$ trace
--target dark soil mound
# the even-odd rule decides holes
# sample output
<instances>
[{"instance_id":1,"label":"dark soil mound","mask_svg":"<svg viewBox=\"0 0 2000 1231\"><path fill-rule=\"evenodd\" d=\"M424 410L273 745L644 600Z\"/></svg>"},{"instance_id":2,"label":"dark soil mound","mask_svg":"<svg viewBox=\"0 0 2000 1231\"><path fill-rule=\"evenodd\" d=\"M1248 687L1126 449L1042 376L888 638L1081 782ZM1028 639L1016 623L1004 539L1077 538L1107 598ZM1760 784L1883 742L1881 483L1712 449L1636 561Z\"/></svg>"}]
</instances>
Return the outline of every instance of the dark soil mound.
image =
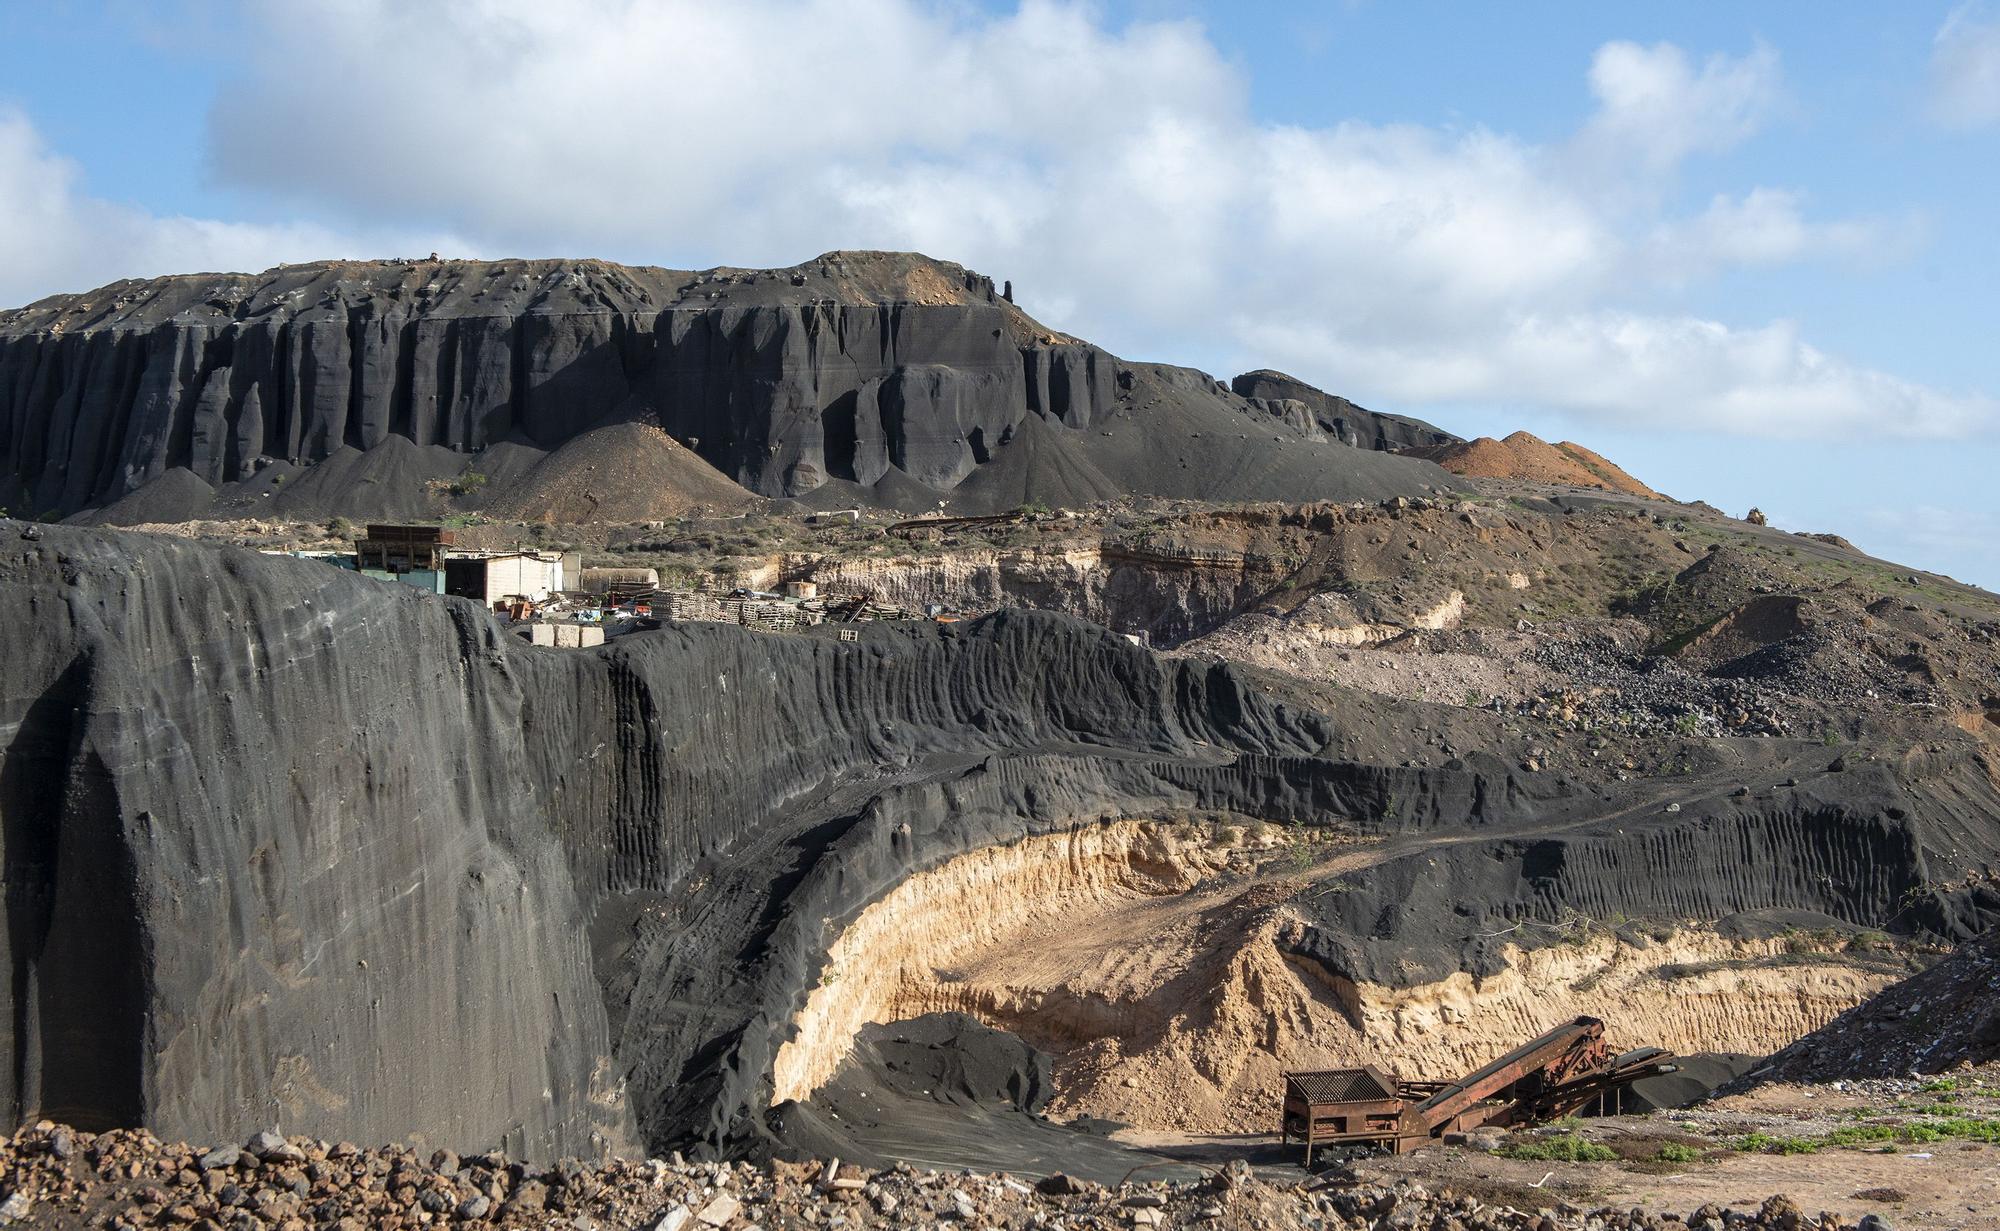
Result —
<instances>
[{"instance_id":1,"label":"dark soil mound","mask_svg":"<svg viewBox=\"0 0 2000 1231\"><path fill-rule=\"evenodd\" d=\"M179 523L207 516L215 500L215 490L188 470L175 469L107 506L78 519L81 524L126 525Z\"/></svg>"},{"instance_id":2,"label":"dark soil mound","mask_svg":"<svg viewBox=\"0 0 2000 1231\"><path fill-rule=\"evenodd\" d=\"M513 481L485 506L489 514L505 519L562 523L647 521L681 517L690 513L731 513L755 503L756 499L656 426L626 423L597 429L570 440Z\"/></svg>"},{"instance_id":3,"label":"dark soil mound","mask_svg":"<svg viewBox=\"0 0 2000 1231\"><path fill-rule=\"evenodd\" d=\"M769 1113L773 1133L784 1148L811 1157L835 1156L875 1167L898 1159L942 1170L997 1167L1031 1178L1059 1172L1100 1183L1117 1184L1142 1165L1152 1178L1195 1178L1201 1170L1105 1140L1104 1125L1066 1126L1038 1117L1051 1092L1049 1058L1011 1033L991 1028L964 1014L950 1013L864 1027L840 1072L807 1103L786 1103Z\"/></svg>"}]
</instances>

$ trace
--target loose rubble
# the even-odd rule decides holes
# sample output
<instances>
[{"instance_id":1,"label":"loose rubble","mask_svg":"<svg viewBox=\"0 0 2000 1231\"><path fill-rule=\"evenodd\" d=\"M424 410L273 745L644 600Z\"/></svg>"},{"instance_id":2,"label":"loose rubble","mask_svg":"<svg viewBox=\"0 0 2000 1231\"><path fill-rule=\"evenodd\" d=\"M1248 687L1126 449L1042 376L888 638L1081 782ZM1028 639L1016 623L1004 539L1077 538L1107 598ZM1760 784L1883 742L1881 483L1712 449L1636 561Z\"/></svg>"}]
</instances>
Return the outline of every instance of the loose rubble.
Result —
<instances>
[{"instance_id":1,"label":"loose rubble","mask_svg":"<svg viewBox=\"0 0 2000 1231\"><path fill-rule=\"evenodd\" d=\"M1898 1077L1904 1074L1931 1074L2000 1060L2000 1002L1993 993L2000 980L2000 930L1969 941L1937 965L1897 985L1776 1053L1739 1084L1768 1080L1810 1081L1860 1077Z\"/></svg>"},{"instance_id":2,"label":"loose rubble","mask_svg":"<svg viewBox=\"0 0 2000 1231\"><path fill-rule=\"evenodd\" d=\"M371 1148L259 1133L241 1146L165 1143L143 1131L80 1132L44 1121L0 1142L0 1225L126 1229L170 1227L204 1231L295 1231L459 1227L755 1231L775 1228L968 1227L1078 1231L1179 1226L1252 1229L1500 1231L1769 1228L1780 1231L1884 1226L1801 1210L1781 1195L1744 1210L1705 1205L1687 1214L1559 1206L1522 1210L1405 1181L1385 1186L1361 1185L1348 1173L1265 1175L1237 1161L1195 1181L1149 1181L1140 1174L1113 1188L1057 1173L1031 1185L1010 1175L924 1171L905 1164L877 1172L831 1161L765 1164L652 1160L533 1165L492 1153L461 1156L442 1148L425 1157L407 1147Z\"/></svg>"}]
</instances>

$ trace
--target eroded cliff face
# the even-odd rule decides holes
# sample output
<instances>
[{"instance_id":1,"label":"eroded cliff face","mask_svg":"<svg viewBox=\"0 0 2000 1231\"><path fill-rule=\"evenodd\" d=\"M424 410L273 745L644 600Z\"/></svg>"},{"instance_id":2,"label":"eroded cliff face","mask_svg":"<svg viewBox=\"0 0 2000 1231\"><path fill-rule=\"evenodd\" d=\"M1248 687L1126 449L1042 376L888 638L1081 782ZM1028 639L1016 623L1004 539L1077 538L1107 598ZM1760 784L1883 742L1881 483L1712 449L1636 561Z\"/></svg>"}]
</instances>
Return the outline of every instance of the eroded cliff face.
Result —
<instances>
[{"instance_id":1,"label":"eroded cliff face","mask_svg":"<svg viewBox=\"0 0 2000 1231\"><path fill-rule=\"evenodd\" d=\"M332 1139L418 1141L546 1156L626 1148L767 1149L780 1058L844 934L869 905L961 856L1133 817L1224 816L1372 843L1370 863L1314 883L1266 948L1322 982L1364 984L1376 1001L1462 974L1491 980L1577 913L1692 918L1777 908L1914 934L1959 936L1997 917L1993 785L1971 760L1944 755L1843 775L1805 767L1824 750L1769 741L1726 772L1593 787L1513 769L1520 752L1496 716L1472 753L1436 766L1393 762L1372 710L1308 711L1251 686L1231 667L1162 659L1072 618L1007 611L964 626L863 625L857 641L685 624L582 652L527 647L473 606L300 561L151 537L0 523L0 616L17 634L0 652L0 848L7 912L0 1096L16 1116L148 1125L169 1136L218 1140L271 1124ZM836 1055L840 1041L819 1030L810 1051Z\"/></svg>"},{"instance_id":2,"label":"eroded cliff face","mask_svg":"<svg viewBox=\"0 0 2000 1231\"><path fill-rule=\"evenodd\" d=\"M999 295L986 276L910 253L833 253L787 270L678 271L579 261L325 263L278 268L261 275L200 275L122 283L0 314L0 467L13 481L6 499L31 516L99 508L170 474L222 491L273 465L312 466L348 449L366 454L399 441L471 456L501 443L548 451L594 428L638 419L658 425L751 493L795 497L840 480L898 501L901 489L952 491L1011 442L1029 417L1058 430L1046 448L1097 459L1045 458L972 500L1084 500L1131 491L1190 491L1215 484L1216 475L1181 475L1179 462L1110 444L1100 422L1115 404L1173 411L1157 427L1179 440L1193 420L1275 456L1266 418L1222 385L1173 370L1132 364L1040 326ZM1344 494L1346 489L1414 492L1452 480L1427 464L1377 457L1351 476L1247 476L1261 495Z\"/></svg>"},{"instance_id":3,"label":"eroded cliff face","mask_svg":"<svg viewBox=\"0 0 2000 1231\"><path fill-rule=\"evenodd\" d=\"M35 634L11 640L0 677L0 795L8 916L4 945L12 979L0 1023L11 1062L0 1075L0 1099L18 1119L44 1114L86 1125L146 1123L169 1135L201 1139L260 1123L354 1139L497 1140L530 1152L596 1150L631 1142L630 1115L616 1100L603 1007L591 982L581 906L568 865L548 836L522 685L491 623L398 586L359 586L246 553L52 531L32 541L10 522L0 556L7 624Z\"/></svg>"},{"instance_id":4,"label":"eroded cliff face","mask_svg":"<svg viewBox=\"0 0 2000 1231\"><path fill-rule=\"evenodd\" d=\"M0 338L0 435L36 509L69 511L109 501L180 467L214 487L245 479L270 460L315 463L343 447L370 451L396 436L469 454L506 440L553 448L584 430L644 413L751 491L772 496L807 492L831 477L872 485L894 466L931 487L952 487L1029 412L1082 428L1109 394L1111 358L1078 344L1022 347L1015 337L1018 314L1001 302L623 306L539 304L514 313L460 314L420 298L406 304L375 295L294 303L288 291L268 305L236 303L227 313L182 311L156 324L144 313Z\"/></svg>"}]
</instances>

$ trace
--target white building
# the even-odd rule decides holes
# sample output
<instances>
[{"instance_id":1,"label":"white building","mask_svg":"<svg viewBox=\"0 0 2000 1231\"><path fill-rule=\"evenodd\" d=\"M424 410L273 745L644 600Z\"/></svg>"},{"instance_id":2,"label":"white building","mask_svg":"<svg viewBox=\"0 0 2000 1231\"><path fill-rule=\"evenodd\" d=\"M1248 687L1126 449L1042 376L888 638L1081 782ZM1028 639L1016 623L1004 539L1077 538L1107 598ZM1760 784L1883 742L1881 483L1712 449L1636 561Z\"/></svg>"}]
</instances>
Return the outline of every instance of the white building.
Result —
<instances>
[{"instance_id":1,"label":"white building","mask_svg":"<svg viewBox=\"0 0 2000 1231\"><path fill-rule=\"evenodd\" d=\"M539 603L547 600L551 594L564 589L564 565L561 553L525 550L512 552L480 553L454 553L446 557L445 593L476 599L488 605L516 598Z\"/></svg>"}]
</instances>

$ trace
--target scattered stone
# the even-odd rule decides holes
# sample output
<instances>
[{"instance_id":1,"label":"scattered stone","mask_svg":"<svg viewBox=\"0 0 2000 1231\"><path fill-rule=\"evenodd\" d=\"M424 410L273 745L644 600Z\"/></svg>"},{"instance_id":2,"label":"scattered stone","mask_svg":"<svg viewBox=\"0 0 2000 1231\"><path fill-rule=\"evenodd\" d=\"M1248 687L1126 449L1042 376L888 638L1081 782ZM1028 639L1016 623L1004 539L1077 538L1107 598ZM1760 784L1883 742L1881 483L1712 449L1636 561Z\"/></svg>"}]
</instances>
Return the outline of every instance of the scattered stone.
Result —
<instances>
[{"instance_id":1,"label":"scattered stone","mask_svg":"<svg viewBox=\"0 0 2000 1231\"><path fill-rule=\"evenodd\" d=\"M693 1218L693 1214L686 1205L677 1204L666 1211L651 1227L651 1231L682 1231Z\"/></svg>"},{"instance_id":2,"label":"scattered stone","mask_svg":"<svg viewBox=\"0 0 2000 1231\"><path fill-rule=\"evenodd\" d=\"M243 1155L241 1148L226 1144L201 1155L198 1161L198 1167L205 1172L236 1167Z\"/></svg>"},{"instance_id":3,"label":"scattered stone","mask_svg":"<svg viewBox=\"0 0 2000 1231\"><path fill-rule=\"evenodd\" d=\"M950 1195L950 1199L957 1217L964 1221L972 1221L978 1213L977 1207L968 1194L958 1189L953 1189Z\"/></svg>"},{"instance_id":4,"label":"scattered stone","mask_svg":"<svg viewBox=\"0 0 2000 1231\"><path fill-rule=\"evenodd\" d=\"M1725 1231L1812 1231L1855 1226L1850 1218L1808 1217L1790 1200L1775 1196L1749 1214L1705 1206L1683 1219L1644 1210L1582 1210L1566 1204L1526 1214L1403 1180L1391 1185L1365 1183L1350 1171L1322 1172L1307 1180L1260 1175L1239 1159L1203 1180L1126 1184L1115 1192L1059 1172L1031 1185L1005 1174L938 1174L903 1164L877 1173L839 1164L669 1163L657 1160L565 1161L551 1168L510 1161L499 1155L419 1154L404 1146L342 1152L299 1138L285 1144L310 1161L260 1166L246 1149L236 1167L221 1165L228 1151L161 1143L144 1133L123 1130L95 1135L45 1123L0 1140L0 1224L247 1231L352 1231L541 1226L562 1231L777 1231L934 1230L941 1224L992 1231L1153 1231L1177 1224L1241 1227L1254 1231L1325 1231L1361 1227L1479 1231L1653 1231L1679 1226ZM55 1153L58 1132L96 1168L82 1181ZM1890 1199L1887 1190L1855 1194L1855 1200ZM276 1155L278 1147L266 1140L252 1143ZM1887 1230L1879 1217L1860 1226ZM144 1164L127 1176L123 1162Z\"/></svg>"}]
</instances>

